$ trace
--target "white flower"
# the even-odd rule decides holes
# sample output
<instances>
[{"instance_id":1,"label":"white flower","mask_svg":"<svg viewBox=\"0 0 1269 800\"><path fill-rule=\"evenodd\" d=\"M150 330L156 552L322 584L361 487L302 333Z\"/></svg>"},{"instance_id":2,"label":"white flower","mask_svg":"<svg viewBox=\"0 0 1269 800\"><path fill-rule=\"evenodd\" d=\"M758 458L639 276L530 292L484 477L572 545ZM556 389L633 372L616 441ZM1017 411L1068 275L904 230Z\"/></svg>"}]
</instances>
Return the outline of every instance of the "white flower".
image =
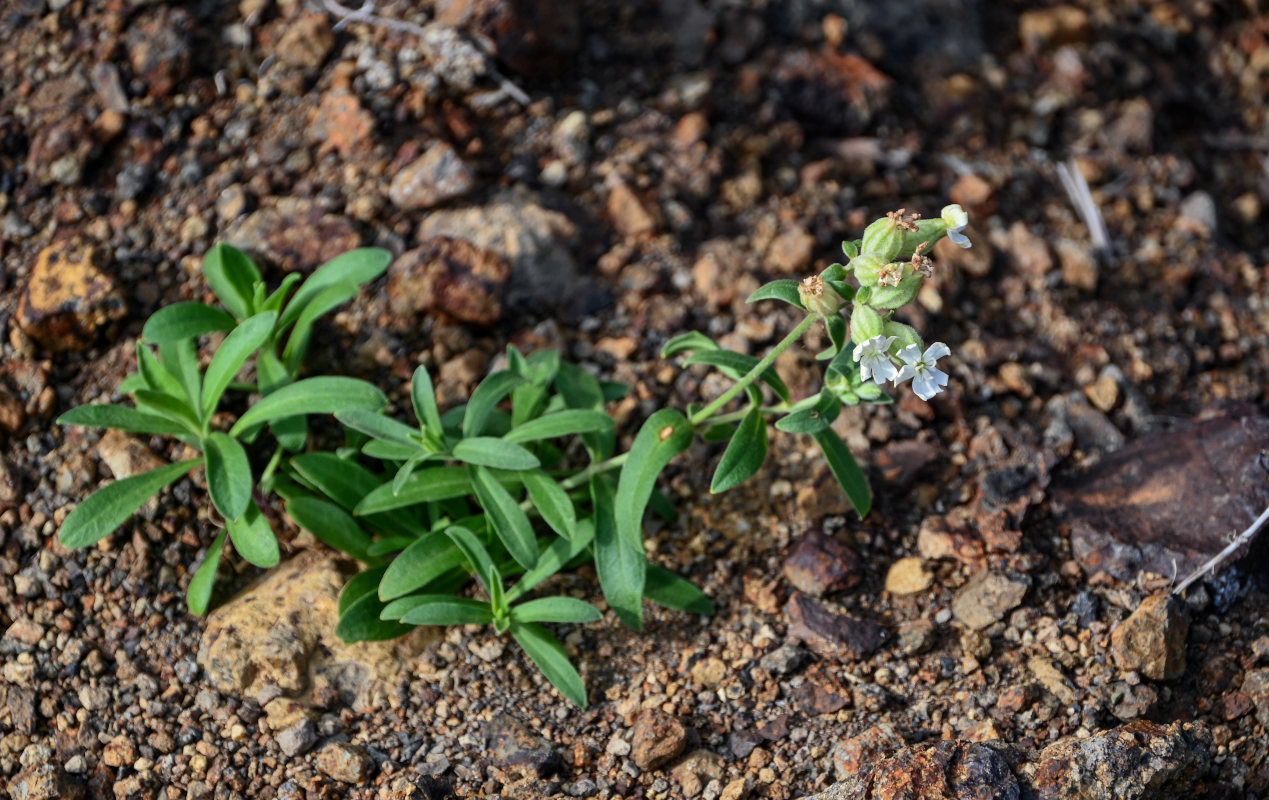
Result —
<instances>
[{"instance_id":1,"label":"white flower","mask_svg":"<svg viewBox=\"0 0 1269 800\"><path fill-rule=\"evenodd\" d=\"M938 341L926 349L923 355L917 345L909 345L898 352L898 357L905 363L894 380L896 386L911 378L914 391L922 400L927 401L943 390L948 380L948 374L936 368L936 361L940 358L950 355L950 351L946 344Z\"/></svg>"},{"instance_id":2,"label":"white flower","mask_svg":"<svg viewBox=\"0 0 1269 800\"><path fill-rule=\"evenodd\" d=\"M888 380L893 380L898 371L890 358L888 351L890 346L897 337L877 335L856 346L853 355L853 359L860 364L861 376L863 380L873 380L878 386L882 386Z\"/></svg>"},{"instance_id":3,"label":"white flower","mask_svg":"<svg viewBox=\"0 0 1269 800\"><path fill-rule=\"evenodd\" d=\"M968 237L961 232L968 226L968 213L958 204L945 206L941 213L941 217L947 229L947 236L953 243L962 248L970 248L972 245Z\"/></svg>"}]
</instances>

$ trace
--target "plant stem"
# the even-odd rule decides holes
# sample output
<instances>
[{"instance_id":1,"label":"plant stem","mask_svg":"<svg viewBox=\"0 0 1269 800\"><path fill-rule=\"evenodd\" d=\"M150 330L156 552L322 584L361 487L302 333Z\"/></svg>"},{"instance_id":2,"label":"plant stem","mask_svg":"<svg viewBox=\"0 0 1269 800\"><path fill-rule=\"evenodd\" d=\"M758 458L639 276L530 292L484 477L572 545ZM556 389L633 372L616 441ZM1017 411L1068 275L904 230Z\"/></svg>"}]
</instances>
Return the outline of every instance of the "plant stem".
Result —
<instances>
[{"instance_id":1,"label":"plant stem","mask_svg":"<svg viewBox=\"0 0 1269 800\"><path fill-rule=\"evenodd\" d=\"M693 427L697 427L758 379L764 371L774 363L781 353L798 340L819 317L809 314L804 320L776 345L743 377L721 396L711 403L691 416L688 421Z\"/></svg>"},{"instance_id":2,"label":"plant stem","mask_svg":"<svg viewBox=\"0 0 1269 800\"><path fill-rule=\"evenodd\" d=\"M594 463L560 483L561 487L566 490L573 489L586 483L592 476L618 467L625 463L629 456L628 452L610 458L603 461Z\"/></svg>"}]
</instances>

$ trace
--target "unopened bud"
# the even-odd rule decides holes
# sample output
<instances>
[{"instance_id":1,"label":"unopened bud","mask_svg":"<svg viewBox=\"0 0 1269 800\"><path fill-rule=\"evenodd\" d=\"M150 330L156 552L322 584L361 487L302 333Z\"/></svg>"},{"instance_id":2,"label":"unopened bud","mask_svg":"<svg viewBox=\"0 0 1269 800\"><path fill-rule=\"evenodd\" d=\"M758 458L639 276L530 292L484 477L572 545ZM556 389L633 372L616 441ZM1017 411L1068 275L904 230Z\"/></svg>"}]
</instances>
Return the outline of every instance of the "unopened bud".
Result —
<instances>
[{"instance_id":1,"label":"unopened bud","mask_svg":"<svg viewBox=\"0 0 1269 800\"><path fill-rule=\"evenodd\" d=\"M836 314L843 305L843 299L817 275L812 275L804 279L798 286L799 299L808 310L822 317L826 317Z\"/></svg>"}]
</instances>

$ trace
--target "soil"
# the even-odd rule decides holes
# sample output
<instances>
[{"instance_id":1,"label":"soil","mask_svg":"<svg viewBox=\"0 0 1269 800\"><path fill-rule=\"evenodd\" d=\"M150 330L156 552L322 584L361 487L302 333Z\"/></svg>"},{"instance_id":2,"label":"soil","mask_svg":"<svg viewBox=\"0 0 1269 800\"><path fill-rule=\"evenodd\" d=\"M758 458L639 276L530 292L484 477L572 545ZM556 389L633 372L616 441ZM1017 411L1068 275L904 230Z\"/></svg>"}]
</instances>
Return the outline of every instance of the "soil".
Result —
<instances>
[{"instance_id":1,"label":"soil","mask_svg":"<svg viewBox=\"0 0 1269 800\"><path fill-rule=\"evenodd\" d=\"M1264 19L1249 4L1080 2L1055 6L935 0L786 2L471 0L376 3L375 14L428 29L341 19L321 2L0 1L0 495L0 772L13 796L151 798L504 797L802 797L858 772L836 747L879 725L892 726L878 754L926 742L1003 740L1027 752L1139 721L1199 723L1179 746L1204 749L1185 779L1190 796L1269 797L1269 622L1261 556L1178 601L1147 600L1179 579L1150 559L1115 560L1134 545L1132 524L1089 534L1049 497L1053 485L1079 506L1080 477L1127 442L1166 443L1174 423L1207 413L1252 420L1269 399L1269 242L1261 208L1269 199L1269 47ZM717 378L656 358L669 335L703 329L734 349L759 355L797 321L774 304L743 303L764 280L818 272L873 218L901 206L933 216L949 201L970 211L972 250L938 247L936 273L905 320L952 348L950 389L928 405L905 393L896 405L849 409L837 425L870 471L877 504L859 521L807 441L776 434L768 468L742 488L715 497L707 486L717 447L697 444L668 471L679 519L648 528L649 555L705 588L719 609L708 619L649 607L645 632L628 632L610 611L600 624L561 630L593 700L585 711L568 706L514 648L486 629L453 628L411 656L383 702L357 705L338 691L316 693L297 725L275 726L268 699L215 690L199 658L205 622L185 612L184 589L216 531L198 480L181 481L99 547L69 553L55 541L59 520L103 480L178 454L169 441L121 442L53 423L62 410L114 396L147 315L168 302L210 297L198 265L209 245L225 238L259 255L272 282L362 243L411 254L316 331L311 365L376 381L408 408L406 381L419 361L439 376L442 403L461 400L508 344L557 347L601 376L632 383L634 400L617 409L628 435L650 411L717 395ZM1216 542L1250 522L1240 493L1207 491L1198 463L1188 474ZM818 390L816 331L780 362L796 393ZM1083 176L1108 232L1105 251L1064 190L1060 168ZM236 558L221 570L220 603L258 575ZM279 519L287 555L318 547ZM592 573L560 577L561 588L595 597Z\"/></svg>"}]
</instances>

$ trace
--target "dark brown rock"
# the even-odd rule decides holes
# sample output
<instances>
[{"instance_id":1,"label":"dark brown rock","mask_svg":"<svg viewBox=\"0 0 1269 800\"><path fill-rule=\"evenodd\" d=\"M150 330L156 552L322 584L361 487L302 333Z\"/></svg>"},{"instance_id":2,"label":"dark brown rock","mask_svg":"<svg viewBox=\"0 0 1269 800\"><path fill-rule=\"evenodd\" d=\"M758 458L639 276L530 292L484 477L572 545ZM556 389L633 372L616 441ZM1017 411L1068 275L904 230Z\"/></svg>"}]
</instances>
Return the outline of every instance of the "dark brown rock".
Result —
<instances>
[{"instance_id":1,"label":"dark brown rock","mask_svg":"<svg viewBox=\"0 0 1269 800\"><path fill-rule=\"evenodd\" d=\"M1257 669L1246 674L1242 683L1241 692L1249 698L1255 707L1257 721L1263 726L1269 728L1269 669Z\"/></svg>"},{"instance_id":2,"label":"dark brown rock","mask_svg":"<svg viewBox=\"0 0 1269 800\"><path fill-rule=\"evenodd\" d=\"M559 772L563 765L562 760L549 741L533 733L524 723L508 714L498 714L485 728L486 748L495 764L505 768L517 768L530 771L539 777L548 777Z\"/></svg>"},{"instance_id":3,"label":"dark brown rock","mask_svg":"<svg viewBox=\"0 0 1269 800\"><path fill-rule=\"evenodd\" d=\"M656 769L680 755L685 749L687 741L687 731L681 721L676 717L658 709L645 709L637 718L633 727L632 742L632 757L638 767L644 770Z\"/></svg>"},{"instance_id":4,"label":"dark brown rock","mask_svg":"<svg viewBox=\"0 0 1269 800\"><path fill-rule=\"evenodd\" d=\"M569 69L582 45L581 6L580 0L441 0L437 5L437 21L448 25L469 26L490 38L496 46L498 60L517 73L533 78L548 78L557 76Z\"/></svg>"},{"instance_id":5,"label":"dark brown rock","mask_svg":"<svg viewBox=\"0 0 1269 800\"><path fill-rule=\"evenodd\" d=\"M809 678L792 690L792 697L797 709L807 716L814 716L836 712L851 704L851 694L835 682Z\"/></svg>"},{"instance_id":6,"label":"dark brown rock","mask_svg":"<svg viewBox=\"0 0 1269 800\"><path fill-rule=\"evenodd\" d=\"M829 49L818 53L805 50L797 50L785 53L775 72L775 88L784 103L795 116L815 127L839 135L857 133L886 102L893 81L858 55L837 53Z\"/></svg>"},{"instance_id":7,"label":"dark brown rock","mask_svg":"<svg viewBox=\"0 0 1269 800\"><path fill-rule=\"evenodd\" d=\"M1142 558L1141 551L1136 547L1121 541L1108 534L1093 528L1081 519L1071 525L1070 539L1072 555L1086 576L1091 577L1104 573L1120 581L1134 581L1139 572Z\"/></svg>"},{"instance_id":8,"label":"dark brown rock","mask_svg":"<svg viewBox=\"0 0 1269 800\"><path fill-rule=\"evenodd\" d=\"M870 765L822 793L809 797L804 800L966 800L1018 800L1022 795L1022 789L1012 769L1006 748L977 743L944 740L935 743L919 745L901 750L890 757Z\"/></svg>"},{"instance_id":9,"label":"dark brown rock","mask_svg":"<svg viewBox=\"0 0 1269 800\"><path fill-rule=\"evenodd\" d=\"M381 788L378 794L378 800L446 800L453 796L448 785L442 781L430 776L406 775L399 775Z\"/></svg>"},{"instance_id":10,"label":"dark brown rock","mask_svg":"<svg viewBox=\"0 0 1269 800\"><path fill-rule=\"evenodd\" d=\"M417 313L442 313L464 322L482 325L493 325L502 316L502 300L510 273L510 265L497 252L479 247L465 240L444 237L426 240L420 247L402 254L389 269L387 292L391 311L404 322L411 322Z\"/></svg>"},{"instance_id":11,"label":"dark brown rock","mask_svg":"<svg viewBox=\"0 0 1269 800\"><path fill-rule=\"evenodd\" d=\"M1116 663L1121 669L1134 670L1153 680L1170 680L1181 676L1186 669L1185 647L1189 626L1186 605L1180 598L1172 594L1160 594L1146 598L1131 615L1115 628L1111 636L1111 651Z\"/></svg>"},{"instance_id":12,"label":"dark brown rock","mask_svg":"<svg viewBox=\"0 0 1269 800\"><path fill-rule=\"evenodd\" d=\"M862 564L855 551L816 528L811 528L804 534L785 561L783 570L785 576L793 586L806 593L817 597L857 586L862 578Z\"/></svg>"},{"instance_id":13,"label":"dark brown rock","mask_svg":"<svg viewBox=\"0 0 1269 800\"><path fill-rule=\"evenodd\" d=\"M365 749L345 742L334 742L323 747L316 757L316 766L319 771L334 779L348 784L359 785L366 783L374 772L374 761Z\"/></svg>"},{"instance_id":14,"label":"dark brown rock","mask_svg":"<svg viewBox=\"0 0 1269 800\"><path fill-rule=\"evenodd\" d=\"M1225 547L1227 533L1245 529L1269 503L1269 486L1258 460L1260 452L1269 447L1269 420L1242 405L1223 404L1204 411L1195 420L1138 440L1106 456L1091 469L1052 492L1054 505L1072 519L1140 550L1143 568L1160 575L1184 576Z\"/></svg>"},{"instance_id":15,"label":"dark brown rock","mask_svg":"<svg viewBox=\"0 0 1269 800\"><path fill-rule=\"evenodd\" d=\"M40 252L26 285L18 300L17 323L28 336L52 351L81 350L91 345L99 331L126 315L126 306L113 278L103 271L107 253L103 250L67 240L49 246Z\"/></svg>"},{"instance_id":16,"label":"dark brown rock","mask_svg":"<svg viewBox=\"0 0 1269 800\"><path fill-rule=\"evenodd\" d=\"M189 37L192 21L188 13L179 7L161 6L152 13L140 17L130 26L127 36L127 52L134 74L146 83L147 91L152 97L163 98L173 94L189 75L192 54Z\"/></svg>"},{"instance_id":17,"label":"dark brown rock","mask_svg":"<svg viewBox=\"0 0 1269 800\"><path fill-rule=\"evenodd\" d=\"M427 209L468 194L475 188L475 181L470 171L449 144L442 142L431 145L424 154L403 168L394 177L389 188L389 198L397 208L408 211Z\"/></svg>"},{"instance_id":18,"label":"dark brown rock","mask_svg":"<svg viewBox=\"0 0 1269 800\"><path fill-rule=\"evenodd\" d=\"M1036 759L1029 780L1035 800L1114 798L1118 800L1145 800L1168 796L1184 797L1210 767L1211 733L1199 723L1174 723L1166 726L1146 721L1138 721L1085 739L1060 741L1044 749Z\"/></svg>"},{"instance_id":19,"label":"dark brown rock","mask_svg":"<svg viewBox=\"0 0 1269 800\"><path fill-rule=\"evenodd\" d=\"M939 460L940 450L932 444L919 440L903 440L888 443L876 452L874 464L884 480L896 489L903 489L909 487L923 471Z\"/></svg>"},{"instance_id":20,"label":"dark brown rock","mask_svg":"<svg viewBox=\"0 0 1269 800\"><path fill-rule=\"evenodd\" d=\"M26 163L28 173L40 186L55 183L70 186L79 183L86 165L97 153L97 146L90 132L89 123L82 113L72 112L58 116L53 122L39 130L31 144Z\"/></svg>"},{"instance_id":21,"label":"dark brown rock","mask_svg":"<svg viewBox=\"0 0 1269 800\"><path fill-rule=\"evenodd\" d=\"M886 629L874 623L831 610L818 600L800 592L794 594L786 605L784 612L789 624L789 636L803 641L821 657L842 661L858 660L877 650L887 639Z\"/></svg>"},{"instance_id":22,"label":"dark brown rock","mask_svg":"<svg viewBox=\"0 0 1269 800\"><path fill-rule=\"evenodd\" d=\"M362 238L351 221L342 216L326 213L312 201L295 198L279 198L272 207L257 210L231 226L225 236L226 242L260 257L286 271L310 272L329 259L360 246Z\"/></svg>"}]
</instances>

